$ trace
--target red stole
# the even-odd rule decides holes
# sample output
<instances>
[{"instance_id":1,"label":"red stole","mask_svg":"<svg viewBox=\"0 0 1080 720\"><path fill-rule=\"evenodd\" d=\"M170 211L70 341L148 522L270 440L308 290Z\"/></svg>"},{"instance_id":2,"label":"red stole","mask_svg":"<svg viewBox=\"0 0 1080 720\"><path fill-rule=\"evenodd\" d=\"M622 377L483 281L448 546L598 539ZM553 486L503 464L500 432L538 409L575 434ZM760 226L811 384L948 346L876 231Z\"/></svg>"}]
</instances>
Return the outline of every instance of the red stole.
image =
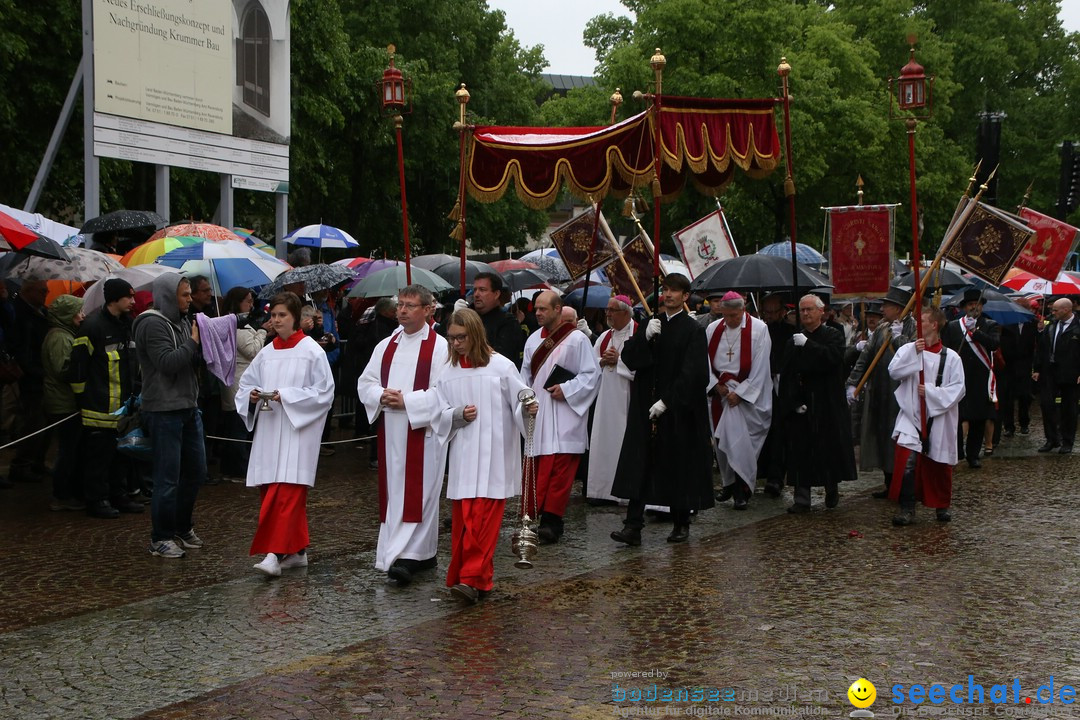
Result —
<instances>
[{"instance_id":1,"label":"red stole","mask_svg":"<svg viewBox=\"0 0 1080 720\"><path fill-rule=\"evenodd\" d=\"M305 333L301 330L297 330L287 338L283 339L276 335L273 340L273 345L275 349L290 349L294 347L305 337Z\"/></svg>"},{"instance_id":2,"label":"red stole","mask_svg":"<svg viewBox=\"0 0 1080 720\"><path fill-rule=\"evenodd\" d=\"M418 523L422 518L425 430L409 428L407 439L405 469L405 491L402 521ZM412 390L428 390L432 360L436 337L436 332L429 327L427 337L421 342ZM388 502L385 423L380 421L378 429L379 492L380 522L385 522ZM381 365L381 382L384 388L388 385L391 363L398 346L399 337L391 339L384 352Z\"/></svg>"},{"instance_id":3,"label":"red stole","mask_svg":"<svg viewBox=\"0 0 1080 720\"><path fill-rule=\"evenodd\" d=\"M599 347L599 354L602 356L610 344L614 330L612 329L607 331ZM631 335L637 332L638 324L636 321L632 321L633 326L632 328Z\"/></svg>"},{"instance_id":4,"label":"red stole","mask_svg":"<svg viewBox=\"0 0 1080 720\"><path fill-rule=\"evenodd\" d=\"M549 355L563 340L576 330L576 326L569 323L562 323L550 335L545 327L541 332L541 336L545 338L534 352L531 359L530 365L534 380Z\"/></svg>"},{"instance_id":5,"label":"red stole","mask_svg":"<svg viewBox=\"0 0 1080 720\"><path fill-rule=\"evenodd\" d=\"M718 384L724 384L729 380L734 379L741 382L748 377L751 367L751 321L748 315L744 314L744 325L740 332L740 363L738 376L729 372L719 373L714 368L713 361L720 344L720 340L727 326L722 320L719 327L714 332L709 345L709 367L717 380ZM713 427L718 423L724 408L724 399L714 394L711 399L711 410Z\"/></svg>"}]
</instances>

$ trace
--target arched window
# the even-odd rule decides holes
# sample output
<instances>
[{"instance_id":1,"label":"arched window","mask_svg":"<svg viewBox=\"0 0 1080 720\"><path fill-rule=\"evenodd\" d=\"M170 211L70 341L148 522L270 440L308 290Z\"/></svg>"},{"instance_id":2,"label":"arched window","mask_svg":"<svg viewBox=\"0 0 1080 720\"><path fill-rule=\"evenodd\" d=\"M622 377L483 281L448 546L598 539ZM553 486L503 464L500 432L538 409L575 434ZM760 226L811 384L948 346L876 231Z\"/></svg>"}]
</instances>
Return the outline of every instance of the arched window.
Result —
<instances>
[{"instance_id":1,"label":"arched window","mask_svg":"<svg viewBox=\"0 0 1080 720\"><path fill-rule=\"evenodd\" d=\"M243 95L244 103L265 115L270 116L270 48L271 38L269 21L265 12L257 2L252 2L245 14L242 23L241 41L242 53L238 60L242 65Z\"/></svg>"}]
</instances>

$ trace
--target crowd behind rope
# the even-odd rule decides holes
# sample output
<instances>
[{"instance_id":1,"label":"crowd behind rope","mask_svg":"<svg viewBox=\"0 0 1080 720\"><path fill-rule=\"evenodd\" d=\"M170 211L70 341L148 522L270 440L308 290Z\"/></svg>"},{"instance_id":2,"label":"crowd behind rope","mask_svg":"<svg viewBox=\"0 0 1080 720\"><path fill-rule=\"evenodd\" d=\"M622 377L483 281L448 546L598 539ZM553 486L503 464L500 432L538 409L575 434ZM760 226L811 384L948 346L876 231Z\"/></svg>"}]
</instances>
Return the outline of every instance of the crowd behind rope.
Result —
<instances>
[{"instance_id":1,"label":"crowd behind rope","mask_svg":"<svg viewBox=\"0 0 1080 720\"><path fill-rule=\"evenodd\" d=\"M922 309L923 337L917 338L915 317L902 315L911 291L895 286L880 302L829 305L815 295L766 294L748 297L727 290L693 297L686 277L669 274L651 318L627 296L612 296L604 310L578 313L550 289L512 303L498 274L477 274L469 297L442 305L422 286L404 287L396 298L363 301L294 287L266 302L250 288L233 288L217 299L207 278L166 273L145 293L116 278L104 282L104 306L84 316L81 298L63 294L46 307L46 282L26 279L13 297L0 284L0 324L4 353L2 428L19 441L2 486L51 479L53 511L81 511L105 520L151 508L150 554L173 559L203 545L194 521L199 486L228 481L260 488L263 506L251 553L265 556L254 568L270 576L307 564L307 497L334 418L355 437L374 437L366 463L379 474L380 529L376 568L401 585L436 565L438 506L449 456L448 498L453 501L450 591L465 602L477 602L493 587L491 556L506 501L522 491L522 440L529 435L526 466L535 468L531 499L540 544L556 543L573 530L563 519L576 479L589 505L625 504L624 525L610 534L615 543L640 546L647 511L671 518L670 543L687 542L694 515L719 503L743 511L758 493L776 498L792 486L791 514L811 512L813 486L823 486L826 510L840 504L842 483L854 479L858 468L882 472L882 487L873 496L899 502L895 525L915 523L917 501L933 509L936 521L951 521L951 469L961 461L976 470L1004 439L1030 432L1030 406L1037 395L1043 411L1043 453L1071 453L1076 429L1080 331L1069 297L1051 302L1050 317L1000 325L984 314L979 291L967 291L951 319L929 305ZM149 461L117 452L119 410L136 399L155 452ZM52 469L44 461L53 441L60 447ZM356 411L332 414L336 396Z\"/></svg>"}]
</instances>

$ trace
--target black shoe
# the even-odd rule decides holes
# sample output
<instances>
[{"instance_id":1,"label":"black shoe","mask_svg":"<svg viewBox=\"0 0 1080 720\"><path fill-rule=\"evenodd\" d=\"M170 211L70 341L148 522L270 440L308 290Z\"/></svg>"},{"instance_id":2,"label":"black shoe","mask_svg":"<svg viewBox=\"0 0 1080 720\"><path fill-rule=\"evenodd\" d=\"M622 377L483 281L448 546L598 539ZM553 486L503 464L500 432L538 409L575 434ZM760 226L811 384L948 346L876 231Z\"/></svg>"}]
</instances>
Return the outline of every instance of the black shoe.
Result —
<instances>
[{"instance_id":1,"label":"black shoe","mask_svg":"<svg viewBox=\"0 0 1080 720\"><path fill-rule=\"evenodd\" d=\"M461 600L470 605L476 604L479 598L479 591L471 586L463 583L459 583L450 588L450 594L457 599Z\"/></svg>"},{"instance_id":2,"label":"black shoe","mask_svg":"<svg viewBox=\"0 0 1080 720\"><path fill-rule=\"evenodd\" d=\"M903 510L893 518L892 522L894 526L907 526L914 523L914 512L910 510Z\"/></svg>"},{"instance_id":3,"label":"black shoe","mask_svg":"<svg viewBox=\"0 0 1080 720\"><path fill-rule=\"evenodd\" d=\"M771 483L767 483L764 487L764 493L769 496L775 498L779 498L782 494L782 488L778 485Z\"/></svg>"},{"instance_id":4,"label":"black shoe","mask_svg":"<svg viewBox=\"0 0 1080 720\"><path fill-rule=\"evenodd\" d=\"M883 490L879 490L872 493L871 497L877 499L887 499L889 496L889 492L888 488Z\"/></svg>"},{"instance_id":5,"label":"black shoe","mask_svg":"<svg viewBox=\"0 0 1080 720\"><path fill-rule=\"evenodd\" d=\"M834 489L826 491L825 506L830 509L837 507L839 502L840 496L838 490Z\"/></svg>"},{"instance_id":6,"label":"black shoe","mask_svg":"<svg viewBox=\"0 0 1080 720\"><path fill-rule=\"evenodd\" d=\"M1003 431L1002 436L1004 438L1011 438L1015 436L1015 430L1011 429L1007 429Z\"/></svg>"},{"instance_id":7,"label":"black shoe","mask_svg":"<svg viewBox=\"0 0 1080 720\"><path fill-rule=\"evenodd\" d=\"M1029 428L1026 426L1022 426L1020 429L1019 433L1022 435L1028 435L1029 433Z\"/></svg>"},{"instance_id":8,"label":"black shoe","mask_svg":"<svg viewBox=\"0 0 1080 720\"><path fill-rule=\"evenodd\" d=\"M674 543L679 543L686 542L689 538L689 525L675 525L671 533L667 538L667 542Z\"/></svg>"},{"instance_id":9,"label":"black shoe","mask_svg":"<svg viewBox=\"0 0 1080 720\"><path fill-rule=\"evenodd\" d=\"M725 502L733 498L733 485L729 485L724 487L721 491L716 494L716 502Z\"/></svg>"},{"instance_id":10,"label":"black shoe","mask_svg":"<svg viewBox=\"0 0 1080 720\"><path fill-rule=\"evenodd\" d=\"M433 569L437 567L437 557L433 557L422 560L413 560L407 561L410 563L409 568L413 573L420 571Z\"/></svg>"},{"instance_id":11,"label":"black shoe","mask_svg":"<svg viewBox=\"0 0 1080 720\"><path fill-rule=\"evenodd\" d=\"M1054 442L1048 440L1044 445L1038 448L1037 452L1042 453L1047 453L1052 451L1061 447L1060 443Z\"/></svg>"},{"instance_id":12,"label":"black shoe","mask_svg":"<svg viewBox=\"0 0 1080 720\"><path fill-rule=\"evenodd\" d=\"M142 503L125 496L125 497L114 499L110 503L115 509L122 513L136 514L144 512L145 505Z\"/></svg>"},{"instance_id":13,"label":"black shoe","mask_svg":"<svg viewBox=\"0 0 1080 720\"><path fill-rule=\"evenodd\" d=\"M981 468L982 464L978 457L968 458L967 463L969 468L976 469Z\"/></svg>"},{"instance_id":14,"label":"black shoe","mask_svg":"<svg viewBox=\"0 0 1080 720\"><path fill-rule=\"evenodd\" d=\"M787 509L787 512L791 514L802 514L811 512L811 506L797 503L795 503Z\"/></svg>"},{"instance_id":15,"label":"black shoe","mask_svg":"<svg viewBox=\"0 0 1080 720\"><path fill-rule=\"evenodd\" d=\"M557 543L559 539L559 534L550 526L542 525L536 530L540 545L548 545Z\"/></svg>"},{"instance_id":16,"label":"black shoe","mask_svg":"<svg viewBox=\"0 0 1080 720\"><path fill-rule=\"evenodd\" d=\"M611 539L630 546L641 546L641 530L637 528L624 527L617 531L613 531L610 535Z\"/></svg>"},{"instance_id":17,"label":"black shoe","mask_svg":"<svg viewBox=\"0 0 1080 720\"><path fill-rule=\"evenodd\" d=\"M1065 444L1059 449L1059 454L1071 454L1073 450L1073 446L1069 444Z\"/></svg>"},{"instance_id":18,"label":"black shoe","mask_svg":"<svg viewBox=\"0 0 1080 720\"><path fill-rule=\"evenodd\" d=\"M452 517L442 519L442 529L448 531L452 529Z\"/></svg>"},{"instance_id":19,"label":"black shoe","mask_svg":"<svg viewBox=\"0 0 1080 720\"><path fill-rule=\"evenodd\" d=\"M618 502L615 500L600 498L587 498L586 501L587 505L595 507L608 506L617 506Z\"/></svg>"},{"instance_id":20,"label":"black shoe","mask_svg":"<svg viewBox=\"0 0 1080 720\"><path fill-rule=\"evenodd\" d=\"M947 508L940 508L936 510L936 519L941 522L947 522L951 521L951 511Z\"/></svg>"},{"instance_id":21,"label":"black shoe","mask_svg":"<svg viewBox=\"0 0 1080 720\"><path fill-rule=\"evenodd\" d=\"M394 562L387 572L388 577L392 580L396 581L399 586L405 586L412 582L412 574L408 568L399 562Z\"/></svg>"},{"instance_id":22,"label":"black shoe","mask_svg":"<svg viewBox=\"0 0 1080 720\"><path fill-rule=\"evenodd\" d=\"M119 517L120 512L107 501L101 501L92 502L87 505L86 511L89 516L101 519L115 519Z\"/></svg>"},{"instance_id":23,"label":"black shoe","mask_svg":"<svg viewBox=\"0 0 1080 720\"><path fill-rule=\"evenodd\" d=\"M734 510L739 511L743 511L747 510L748 506L748 499L741 497L737 497L734 501Z\"/></svg>"}]
</instances>

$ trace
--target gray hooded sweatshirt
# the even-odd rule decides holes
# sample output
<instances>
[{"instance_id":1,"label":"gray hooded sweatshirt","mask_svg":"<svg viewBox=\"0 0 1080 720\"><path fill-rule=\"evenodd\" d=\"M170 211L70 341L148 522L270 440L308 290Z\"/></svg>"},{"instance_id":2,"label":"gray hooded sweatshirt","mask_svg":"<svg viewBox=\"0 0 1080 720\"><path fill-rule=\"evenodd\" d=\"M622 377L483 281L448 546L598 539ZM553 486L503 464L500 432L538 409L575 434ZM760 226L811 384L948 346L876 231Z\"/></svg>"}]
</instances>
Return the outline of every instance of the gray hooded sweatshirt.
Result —
<instances>
[{"instance_id":1,"label":"gray hooded sweatshirt","mask_svg":"<svg viewBox=\"0 0 1080 720\"><path fill-rule=\"evenodd\" d=\"M142 377L142 408L147 411L158 412L195 408L198 404L198 386L196 367L200 354L199 345L191 339L191 319L180 315L177 303L177 288L183 277L176 273L164 273L155 279L152 286L154 309L141 313L134 322L134 336Z\"/></svg>"}]
</instances>

